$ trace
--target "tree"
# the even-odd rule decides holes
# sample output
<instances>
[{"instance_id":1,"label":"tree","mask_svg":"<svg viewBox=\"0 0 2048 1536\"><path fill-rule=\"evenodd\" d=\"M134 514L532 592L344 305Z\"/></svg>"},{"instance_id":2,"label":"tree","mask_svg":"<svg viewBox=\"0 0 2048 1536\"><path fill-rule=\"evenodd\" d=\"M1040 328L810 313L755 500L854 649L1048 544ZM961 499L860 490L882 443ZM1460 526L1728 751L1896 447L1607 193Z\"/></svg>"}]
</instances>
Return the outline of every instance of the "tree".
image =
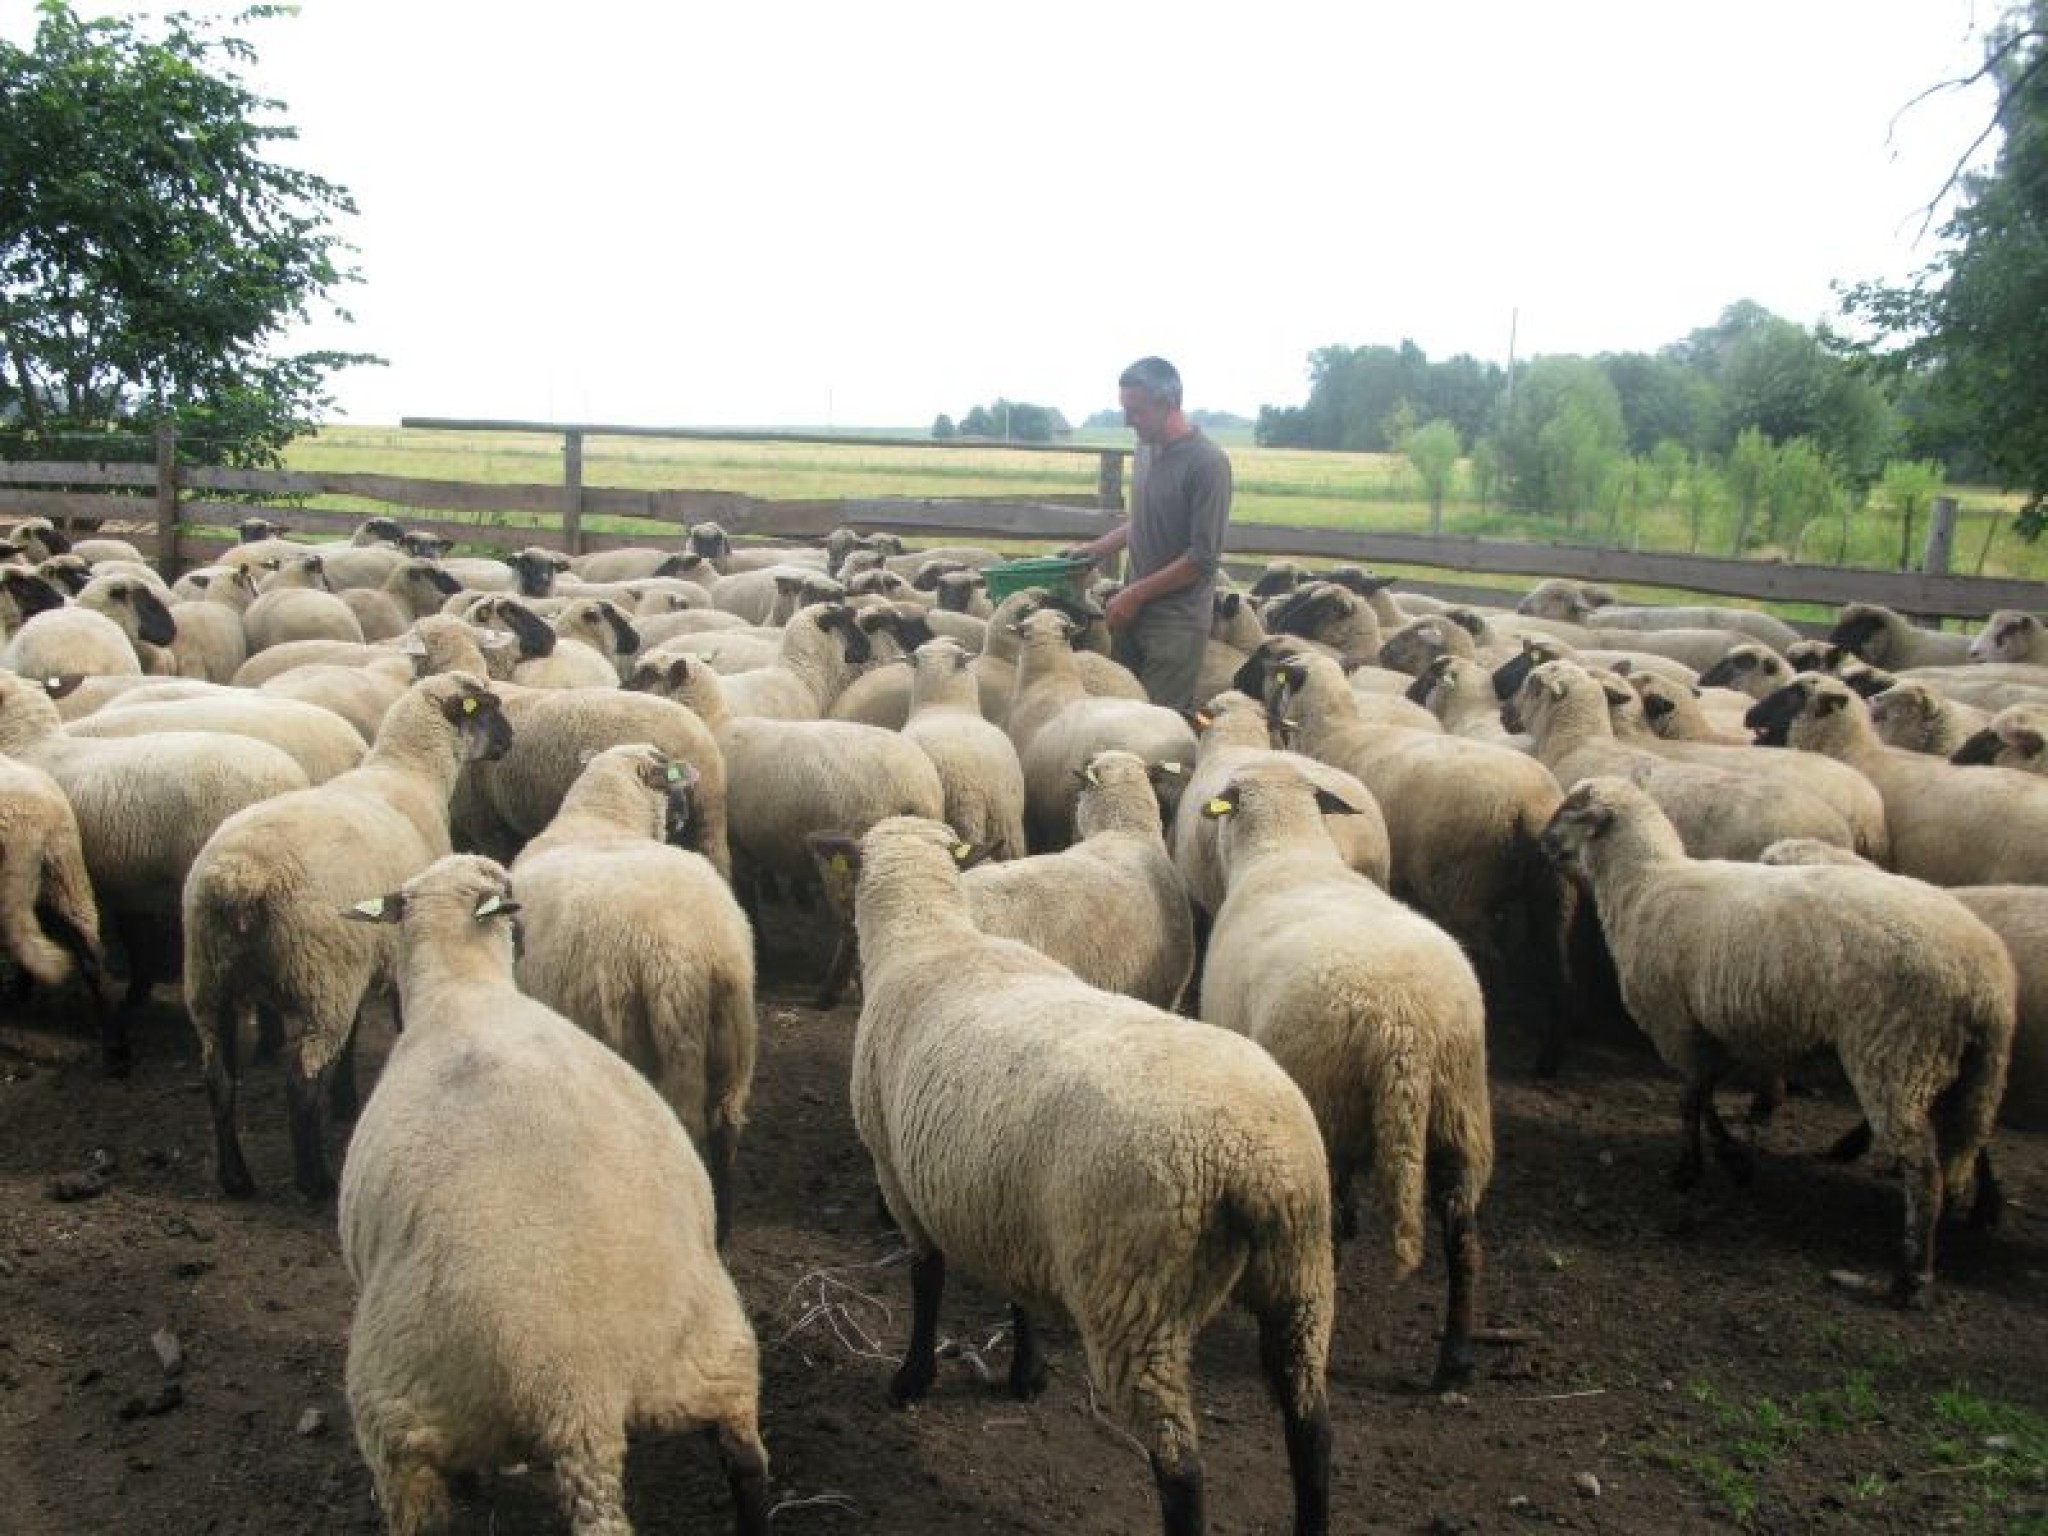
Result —
<instances>
[{"instance_id":1,"label":"tree","mask_svg":"<svg viewBox=\"0 0 2048 1536\"><path fill-rule=\"evenodd\" d=\"M952 440L958 436L958 429L950 416L942 412L934 420L930 435L935 440Z\"/></svg>"},{"instance_id":2,"label":"tree","mask_svg":"<svg viewBox=\"0 0 2048 1536\"><path fill-rule=\"evenodd\" d=\"M1736 511L1736 522L1730 550L1731 555L1740 557L1748 546L1756 513L1765 503L1776 462L1776 449L1761 429L1753 426L1744 430L1737 438L1727 457L1722 473L1723 482Z\"/></svg>"},{"instance_id":3,"label":"tree","mask_svg":"<svg viewBox=\"0 0 2048 1536\"><path fill-rule=\"evenodd\" d=\"M1930 508L1933 499L1943 488L1945 477L1942 465L1931 460L1894 460L1887 464L1876 491L1876 499L1899 519L1901 532L1897 569L1904 571L1913 569L1913 542L1916 519Z\"/></svg>"},{"instance_id":4,"label":"tree","mask_svg":"<svg viewBox=\"0 0 2048 1536\"><path fill-rule=\"evenodd\" d=\"M82 21L64 0L43 0L31 51L0 41L0 418L20 429L0 436L11 454L49 456L69 439L175 420L194 457L264 465L332 404L324 383L335 368L379 360L350 352L276 353L286 327L333 303L332 292L357 276L338 262L346 248L328 221L355 210L348 192L321 177L268 159L272 146L297 138L296 130L266 116L280 104L252 94L235 70L255 56L247 41L185 14L164 17L162 37L146 37L128 17ZM258 4L236 19L263 19L287 8Z\"/></svg>"},{"instance_id":5,"label":"tree","mask_svg":"<svg viewBox=\"0 0 2048 1536\"><path fill-rule=\"evenodd\" d=\"M1884 376L1907 383L1915 405L1915 445L1946 436L1976 452L2002 482L2024 492L2027 498L2015 526L2029 540L2048 530L2048 393L2037 384L2048 372L2048 0L2020 0L1987 34L1986 63L1965 85L1988 79L1997 86L1998 104L1986 133L2003 132L1991 169L1950 178L1961 197L1940 230L1945 248L1902 286L1863 282L1843 290L1843 310L1874 333L1849 343L1852 353Z\"/></svg>"},{"instance_id":6,"label":"tree","mask_svg":"<svg viewBox=\"0 0 2048 1536\"><path fill-rule=\"evenodd\" d=\"M1578 356L1539 357L1518 372L1513 399L1496 439L1508 496L1515 506L1538 512L1563 514L1568 529L1579 510L1593 505L1609 461L1624 449L1625 431L1619 397L1600 365Z\"/></svg>"},{"instance_id":7,"label":"tree","mask_svg":"<svg viewBox=\"0 0 2048 1536\"><path fill-rule=\"evenodd\" d=\"M1434 536L1442 532L1442 510L1457 462L1463 450L1457 429L1447 421L1437 420L1407 430L1399 446L1421 481L1430 506L1430 533Z\"/></svg>"}]
</instances>

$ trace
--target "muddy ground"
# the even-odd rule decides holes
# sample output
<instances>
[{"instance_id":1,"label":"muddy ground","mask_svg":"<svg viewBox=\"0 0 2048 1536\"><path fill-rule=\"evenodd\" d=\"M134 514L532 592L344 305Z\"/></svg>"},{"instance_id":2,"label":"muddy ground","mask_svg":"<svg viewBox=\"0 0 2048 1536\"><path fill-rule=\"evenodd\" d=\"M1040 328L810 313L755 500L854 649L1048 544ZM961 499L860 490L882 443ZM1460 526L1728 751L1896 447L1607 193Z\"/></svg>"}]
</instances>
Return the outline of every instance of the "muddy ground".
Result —
<instances>
[{"instance_id":1,"label":"muddy ground","mask_svg":"<svg viewBox=\"0 0 2048 1536\"><path fill-rule=\"evenodd\" d=\"M1795 1100L1752 1139L1760 1157L1754 1186L1737 1191L1715 1172L1688 1198L1665 1183L1676 1140L1676 1086L1643 1050L1581 1049L1557 1080L1534 1081L1520 1042L1497 1042L1493 1072L1500 1169L1485 1211L1487 1344L1469 1392L1427 1391L1443 1283L1437 1254L1416 1278L1390 1283L1380 1245L1347 1250L1330 1381L1336 1423L1335 1530L1359 1532L2048 1530L2048 1137L2005 1133L1998 1148L2012 1208L1995 1236L1949 1240L1933 1309L1904 1315L1846 1280L1884 1277L1899 1231L1898 1187L1880 1171L1818 1159L1854 1114L1839 1092ZM310 1209L292 1190L277 1069L256 1068L245 1096L245 1140L261 1194L227 1202L213 1185L206 1099L176 993L162 992L126 1081L107 1081L62 1003L0 1004L0 1529L21 1536L370 1532L381 1527L350 1431L341 1378L351 1299L329 1209ZM1146 1462L1095 1410L1074 1338L1050 1331L1051 1388L1028 1406L1004 1397L1003 1301L953 1277L942 1331L964 1344L923 1406L893 1413L883 1390L908 1328L908 1283L898 1240L879 1226L845 1095L855 1009L815 1012L800 978L769 973L762 990L760 1063L729 1260L762 1342L762 1406L780 1533L1152 1533L1158 1524ZM1228 1312L1205 1334L1196 1357L1214 1531L1232 1536L1290 1529L1280 1428L1259 1384L1250 1319ZM706 1445L694 1438L637 1446L628 1474L635 1521L645 1530L729 1530L729 1502ZM476 1536L556 1530L544 1477L510 1469L464 1495L457 1529ZM361 1069L368 1086L385 1042L371 1039Z\"/></svg>"}]
</instances>

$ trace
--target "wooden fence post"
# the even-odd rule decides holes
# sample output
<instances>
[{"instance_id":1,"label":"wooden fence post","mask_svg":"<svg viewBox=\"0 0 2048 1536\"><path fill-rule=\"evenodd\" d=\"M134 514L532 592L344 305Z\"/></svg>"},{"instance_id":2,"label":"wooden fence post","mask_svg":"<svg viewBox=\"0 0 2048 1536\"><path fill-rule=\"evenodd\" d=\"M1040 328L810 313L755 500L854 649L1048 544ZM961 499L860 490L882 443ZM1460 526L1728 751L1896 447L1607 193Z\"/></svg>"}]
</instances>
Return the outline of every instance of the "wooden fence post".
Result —
<instances>
[{"instance_id":1,"label":"wooden fence post","mask_svg":"<svg viewBox=\"0 0 2048 1536\"><path fill-rule=\"evenodd\" d=\"M1097 505L1105 509L1121 510L1123 506L1122 473L1122 453L1104 450L1099 456L1097 495Z\"/></svg>"},{"instance_id":2,"label":"wooden fence post","mask_svg":"<svg viewBox=\"0 0 2048 1536\"><path fill-rule=\"evenodd\" d=\"M1929 574L1947 574L1949 570L1958 515L1958 504L1955 498L1948 496L1937 496L1932 499L1930 522L1922 559L1922 571Z\"/></svg>"},{"instance_id":3,"label":"wooden fence post","mask_svg":"<svg viewBox=\"0 0 2048 1536\"><path fill-rule=\"evenodd\" d=\"M582 553L581 517L583 508L583 435L581 431L569 430L564 437L564 493L562 511L565 553L572 557Z\"/></svg>"},{"instance_id":4,"label":"wooden fence post","mask_svg":"<svg viewBox=\"0 0 2048 1536\"><path fill-rule=\"evenodd\" d=\"M178 573L178 477L175 446L175 426L171 420L161 420L156 426L154 436L155 449L156 555L157 569L169 579Z\"/></svg>"}]
</instances>

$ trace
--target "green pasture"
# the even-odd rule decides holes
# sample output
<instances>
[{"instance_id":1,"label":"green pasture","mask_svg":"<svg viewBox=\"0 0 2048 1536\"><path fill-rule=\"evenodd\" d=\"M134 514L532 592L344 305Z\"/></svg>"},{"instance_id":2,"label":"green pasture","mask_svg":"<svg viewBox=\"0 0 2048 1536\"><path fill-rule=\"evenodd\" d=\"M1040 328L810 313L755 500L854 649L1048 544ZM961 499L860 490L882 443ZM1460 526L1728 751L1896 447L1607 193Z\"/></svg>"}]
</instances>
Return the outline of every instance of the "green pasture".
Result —
<instances>
[{"instance_id":1,"label":"green pasture","mask_svg":"<svg viewBox=\"0 0 2048 1536\"><path fill-rule=\"evenodd\" d=\"M587 487L734 491L765 499L1090 496L1096 489L1096 454L1022 451L995 445L917 447L856 440L825 444L591 435L584 439L582 473ZM1431 512L1417 477L1401 456L1270 449L1225 439L1234 464L1236 521L1275 525L1425 533ZM562 439L553 434L334 426L292 444L287 467L487 483L560 484L564 476ZM1493 539L1618 547L1658 552L1727 554L1734 534L1734 509L1689 495L1683 483L1665 500L1646 489L1566 518L1522 514L1476 500L1464 473L1442 511L1444 533ZM1903 535L1899 518L1876 500L1858 509L1808 522L1749 552L1752 557L1890 570L1898 568ZM2010 531L2017 498L1981 488L1948 487L1962 507L1950 568L1956 573L2048 580L2048 543L2029 545ZM1083 434L1075 446L1128 446L1128 434L1108 431ZM1907 542L1916 561L1925 535L1924 514Z\"/></svg>"}]
</instances>

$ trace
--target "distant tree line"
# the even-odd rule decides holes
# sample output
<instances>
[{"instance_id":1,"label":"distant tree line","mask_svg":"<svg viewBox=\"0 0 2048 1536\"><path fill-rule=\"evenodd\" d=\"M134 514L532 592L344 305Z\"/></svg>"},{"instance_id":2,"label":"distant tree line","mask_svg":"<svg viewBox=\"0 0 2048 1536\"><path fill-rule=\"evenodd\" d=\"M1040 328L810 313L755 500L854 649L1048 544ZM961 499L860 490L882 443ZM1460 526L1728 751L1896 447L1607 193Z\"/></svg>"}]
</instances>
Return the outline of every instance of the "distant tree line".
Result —
<instances>
[{"instance_id":1,"label":"distant tree line","mask_svg":"<svg viewBox=\"0 0 2048 1536\"><path fill-rule=\"evenodd\" d=\"M1033 443L1051 442L1070 431L1068 420L1057 408L999 398L993 404L974 406L956 422L944 412L935 418L930 435L937 440L949 440L962 437Z\"/></svg>"}]
</instances>

